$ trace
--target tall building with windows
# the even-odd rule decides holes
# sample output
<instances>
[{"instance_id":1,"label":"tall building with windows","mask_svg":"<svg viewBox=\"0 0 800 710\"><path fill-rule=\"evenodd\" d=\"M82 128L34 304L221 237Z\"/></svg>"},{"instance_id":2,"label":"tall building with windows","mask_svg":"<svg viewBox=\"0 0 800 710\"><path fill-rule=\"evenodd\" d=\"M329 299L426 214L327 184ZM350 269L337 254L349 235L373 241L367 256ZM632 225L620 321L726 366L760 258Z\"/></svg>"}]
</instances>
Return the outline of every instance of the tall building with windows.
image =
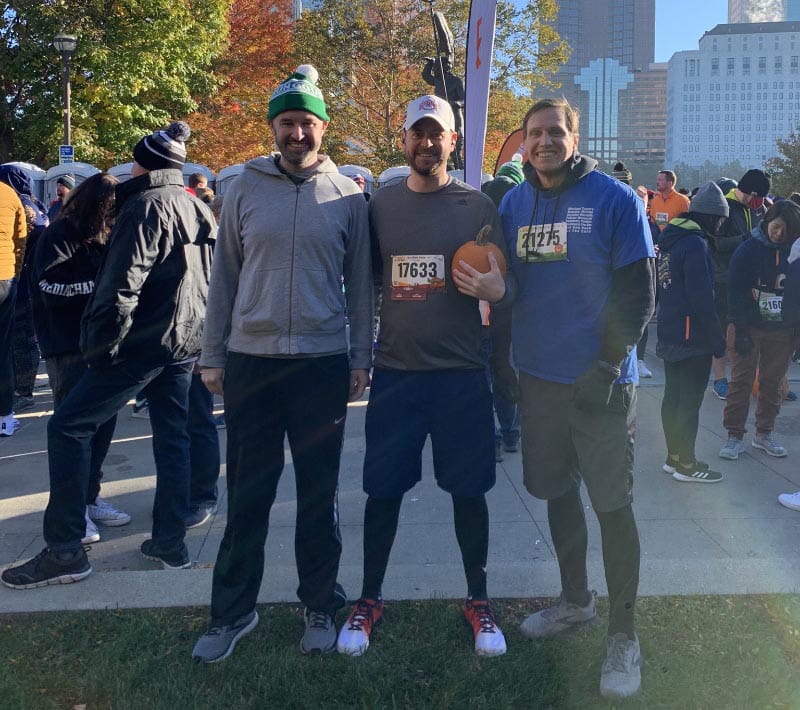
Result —
<instances>
[{"instance_id":1,"label":"tall building with windows","mask_svg":"<svg viewBox=\"0 0 800 710\"><path fill-rule=\"evenodd\" d=\"M558 17L554 26L560 37L570 45L572 53L568 61L553 78L562 85L558 90L581 111L581 150L609 165L619 159L622 143L635 137L620 134L622 105L637 111L637 105L627 97L629 92L643 90L647 82L640 79L648 71L654 59L655 33L655 0L560 0Z\"/></svg>"},{"instance_id":2,"label":"tall building with windows","mask_svg":"<svg viewBox=\"0 0 800 710\"><path fill-rule=\"evenodd\" d=\"M667 63L653 63L643 70L634 70L632 83L620 95L620 104L618 128L619 132L619 145L618 156L640 181L652 181L655 170L663 168L665 159L666 105Z\"/></svg>"},{"instance_id":3,"label":"tall building with windows","mask_svg":"<svg viewBox=\"0 0 800 710\"><path fill-rule=\"evenodd\" d=\"M777 155L776 139L785 138L797 128L800 111L800 22L720 24L700 38L698 50L678 52L669 60L667 76L667 124L666 163L684 163L694 168L708 161L719 166L736 161L749 166L760 166L768 159Z\"/></svg>"},{"instance_id":4,"label":"tall building with windows","mask_svg":"<svg viewBox=\"0 0 800 710\"><path fill-rule=\"evenodd\" d=\"M728 23L778 22L787 19L787 5L790 0L728 0Z\"/></svg>"}]
</instances>

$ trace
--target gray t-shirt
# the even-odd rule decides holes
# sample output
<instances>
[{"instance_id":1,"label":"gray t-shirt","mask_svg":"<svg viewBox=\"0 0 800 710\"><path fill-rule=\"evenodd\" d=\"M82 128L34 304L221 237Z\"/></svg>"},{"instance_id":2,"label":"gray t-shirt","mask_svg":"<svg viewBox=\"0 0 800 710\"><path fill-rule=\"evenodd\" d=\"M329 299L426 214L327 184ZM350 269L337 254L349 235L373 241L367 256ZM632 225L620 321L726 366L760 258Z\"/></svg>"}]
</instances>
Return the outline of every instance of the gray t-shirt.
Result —
<instances>
[{"instance_id":1,"label":"gray t-shirt","mask_svg":"<svg viewBox=\"0 0 800 710\"><path fill-rule=\"evenodd\" d=\"M370 226L376 267L382 267L381 282L382 301L379 338L374 363L377 368L414 371L482 369L484 365L480 350L481 322L477 299L458 293L451 274L451 261L458 247L474 238L482 226L489 224L493 227L489 238L506 254L500 219L490 198L462 182L452 179L445 187L430 193L413 192L403 182L377 190L369 204Z\"/></svg>"}]
</instances>

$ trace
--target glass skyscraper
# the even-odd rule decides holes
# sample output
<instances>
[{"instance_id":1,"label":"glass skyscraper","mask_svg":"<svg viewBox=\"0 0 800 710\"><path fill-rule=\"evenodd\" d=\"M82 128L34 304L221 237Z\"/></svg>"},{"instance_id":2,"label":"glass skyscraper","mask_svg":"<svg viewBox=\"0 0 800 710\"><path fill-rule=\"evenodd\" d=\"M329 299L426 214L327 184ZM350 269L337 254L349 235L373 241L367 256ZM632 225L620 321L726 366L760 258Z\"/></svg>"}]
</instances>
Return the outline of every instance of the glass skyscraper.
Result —
<instances>
[{"instance_id":1,"label":"glass skyscraper","mask_svg":"<svg viewBox=\"0 0 800 710\"><path fill-rule=\"evenodd\" d=\"M555 29L572 50L570 58L553 78L562 85L555 93L561 93L581 111L580 149L605 164L611 164L621 157L622 143L635 137L620 135L620 108L625 91L633 90L638 75L649 70L654 60L655 28L655 0L561 0Z\"/></svg>"}]
</instances>

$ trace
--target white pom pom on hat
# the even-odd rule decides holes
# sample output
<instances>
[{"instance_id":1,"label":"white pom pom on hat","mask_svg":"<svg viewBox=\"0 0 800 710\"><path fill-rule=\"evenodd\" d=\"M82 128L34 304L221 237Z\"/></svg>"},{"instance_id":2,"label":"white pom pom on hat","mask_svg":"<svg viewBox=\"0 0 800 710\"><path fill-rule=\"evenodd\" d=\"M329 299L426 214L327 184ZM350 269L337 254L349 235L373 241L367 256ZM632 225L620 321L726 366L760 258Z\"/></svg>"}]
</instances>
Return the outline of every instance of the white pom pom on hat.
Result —
<instances>
[{"instance_id":1,"label":"white pom pom on hat","mask_svg":"<svg viewBox=\"0 0 800 710\"><path fill-rule=\"evenodd\" d=\"M300 74L304 76L312 83L316 85L318 81L319 77L318 72L315 67L309 64L302 64L297 67L295 74Z\"/></svg>"}]
</instances>

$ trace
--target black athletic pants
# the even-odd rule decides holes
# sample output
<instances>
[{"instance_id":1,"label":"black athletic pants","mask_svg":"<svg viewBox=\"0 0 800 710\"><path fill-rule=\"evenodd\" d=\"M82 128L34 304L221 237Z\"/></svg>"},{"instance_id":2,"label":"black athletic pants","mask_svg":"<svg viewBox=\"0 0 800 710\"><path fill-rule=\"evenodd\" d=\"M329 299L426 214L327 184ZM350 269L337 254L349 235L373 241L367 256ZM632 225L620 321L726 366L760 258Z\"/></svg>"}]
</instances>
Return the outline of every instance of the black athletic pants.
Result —
<instances>
[{"instance_id":1,"label":"black athletic pants","mask_svg":"<svg viewBox=\"0 0 800 710\"><path fill-rule=\"evenodd\" d=\"M664 362L665 374L665 386L661 409L662 423L666 441L668 456L677 456L681 464L688 465L695 463L695 444L699 423L699 410L706 390L712 363L711 354L689 358L676 362Z\"/></svg>"},{"instance_id":2,"label":"black athletic pants","mask_svg":"<svg viewBox=\"0 0 800 710\"><path fill-rule=\"evenodd\" d=\"M295 551L299 579L298 598L311 610L332 613L345 602L335 591L341 550L337 505L337 486L349 387L349 363L346 355L285 359L260 357L229 353L224 380L227 439L227 466L228 520L214 570L211 608L212 624L229 624L254 609L264 570L264 549L269 523L269 516L284 463L284 439L287 435L295 473L297 501Z\"/></svg>"}]
</instances>

